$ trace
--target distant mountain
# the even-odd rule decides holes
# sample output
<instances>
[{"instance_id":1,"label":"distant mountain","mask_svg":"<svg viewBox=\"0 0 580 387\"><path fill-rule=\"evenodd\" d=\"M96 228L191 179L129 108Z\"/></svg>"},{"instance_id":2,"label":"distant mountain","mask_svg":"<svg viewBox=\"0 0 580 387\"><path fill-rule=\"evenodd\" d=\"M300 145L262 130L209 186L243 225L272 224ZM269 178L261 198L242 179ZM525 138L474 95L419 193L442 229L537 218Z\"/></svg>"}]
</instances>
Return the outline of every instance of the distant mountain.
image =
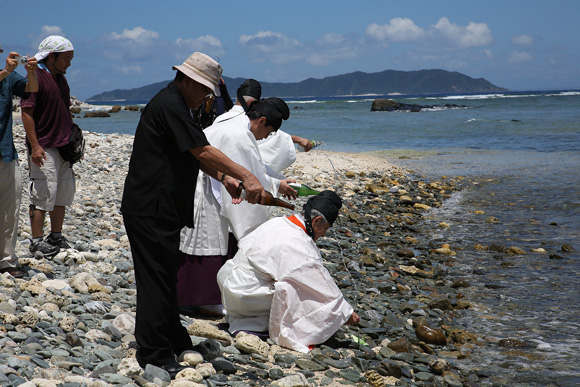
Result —
<instances>
[{"instance_id":1,"label":"distant mountain","mask_svg":"<svg viewBox=\"0 0 580 387\"><path fill-rule=\"evenodd\" d=\"M320 97L366 95L407 94L446 94L500 92L508 90L497 86L482 78L475 79L461 73L435 69L433 70L403 71L388 70L375 73L356 72L319 79L311 78L295 83L273 83L261 82L263 88L262 97L275 96L286 98L293 97ZM160 90L170 82L169 80L129 90L117 89L92 96L86 101L143 100L148 101ZM235 101L235 90L246 78L233 78L223 77L232 97Z\"/></svg>"}]
</instances>

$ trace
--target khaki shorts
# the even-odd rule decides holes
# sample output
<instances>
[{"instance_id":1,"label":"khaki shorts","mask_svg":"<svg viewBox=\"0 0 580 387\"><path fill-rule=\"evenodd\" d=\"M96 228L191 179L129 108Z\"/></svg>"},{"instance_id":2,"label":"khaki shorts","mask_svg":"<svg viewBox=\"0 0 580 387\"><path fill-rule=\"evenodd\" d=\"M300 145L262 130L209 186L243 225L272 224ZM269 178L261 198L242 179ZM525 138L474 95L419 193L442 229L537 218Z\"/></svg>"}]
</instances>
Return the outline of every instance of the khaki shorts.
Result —
<instances>
[{"instance_id":1,"label":"khaki shorts","mask_svg":"<svg viewBox=\"0 0 580 387\"><path fill-rule=\"evenodd\" d=\"M30 181L29 191L30 197L30 203L40 210L47 211L52 211L55 206L69 206L72 204L76 188L73 172L70 163L63 160L57 148L43 149L47 157L42 168L33 163L29 155Z\"/></svg>"}]
</instances>

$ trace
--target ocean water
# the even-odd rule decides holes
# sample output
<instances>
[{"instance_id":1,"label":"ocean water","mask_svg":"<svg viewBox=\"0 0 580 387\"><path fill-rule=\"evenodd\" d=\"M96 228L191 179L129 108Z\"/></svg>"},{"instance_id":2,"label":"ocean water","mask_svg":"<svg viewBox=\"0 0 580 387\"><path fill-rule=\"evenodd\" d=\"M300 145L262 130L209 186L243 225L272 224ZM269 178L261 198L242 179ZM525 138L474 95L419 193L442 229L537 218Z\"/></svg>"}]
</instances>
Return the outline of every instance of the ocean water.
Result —
<instances>
[{"instance_id":1,"label":"ocean water","mask_svg":"<svg viewBox=\"0 0 580 387\"><path fill-rule=\"evenodd\" d=\"M458 253L455 265L447 269L449 279L466 279L472 286L461 291L477 307L457 313L459 326L486 337L488 345L473 348L462 362L472 362L493 380L513 386L580 385L580 226L580 91L532 91L513 93L469 95L401 96L379 97L423 105L464 105L459 108L436 107L420 112L370 112L373 97L342 97L319 99L286 99L292 111L290 119L283 124L283 130L307 138L322 141L321 150L366 153L385 158L429 179L461 176L463 189L451 197L442 208L433 210L426 223L432 226L425 239L451 244ZM83 129L103 133L134 133L140 113L123 111L108 118L75 119ZM526 255L512 255L474 249L475 244L488 245L516 246L526 251ZM516 339L527 345L520 348L505 348L492 343L501 339ZM562 251L563 244L570 244L576 252ZM444 221L451 227L442 229L435 226ZM489 217L498 218L496 223L486 222ZM545 249L544 254L531 249Z\"/></svg>"}]
</instances>

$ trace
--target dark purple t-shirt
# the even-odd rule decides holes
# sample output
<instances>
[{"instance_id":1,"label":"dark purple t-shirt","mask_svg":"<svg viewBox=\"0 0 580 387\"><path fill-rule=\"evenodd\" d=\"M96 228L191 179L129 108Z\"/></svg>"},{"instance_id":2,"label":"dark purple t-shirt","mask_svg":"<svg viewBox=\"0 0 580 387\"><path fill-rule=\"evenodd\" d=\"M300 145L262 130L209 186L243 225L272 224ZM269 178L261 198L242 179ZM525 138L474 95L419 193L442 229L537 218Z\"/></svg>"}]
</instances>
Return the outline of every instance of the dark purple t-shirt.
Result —
<instances>
[{"instance_id":1,"label":"dark purple t-shirt","mask_svg":"<svg viewBox=\"0 0 580 387\"><path fill-rule=\"evenodd\" d=\"M71 114L69 110L70 104L70 90L66 79L64 75L57 75L55 79L47 70L37 68L36 73L39 85L39 91L31 94L28 99L21 101L21 108L34 107L33 117L35 124L37 137L39 144L42 148L55 148L67 144L70 136L73 122Z\"/></svg>"}]
</instances>

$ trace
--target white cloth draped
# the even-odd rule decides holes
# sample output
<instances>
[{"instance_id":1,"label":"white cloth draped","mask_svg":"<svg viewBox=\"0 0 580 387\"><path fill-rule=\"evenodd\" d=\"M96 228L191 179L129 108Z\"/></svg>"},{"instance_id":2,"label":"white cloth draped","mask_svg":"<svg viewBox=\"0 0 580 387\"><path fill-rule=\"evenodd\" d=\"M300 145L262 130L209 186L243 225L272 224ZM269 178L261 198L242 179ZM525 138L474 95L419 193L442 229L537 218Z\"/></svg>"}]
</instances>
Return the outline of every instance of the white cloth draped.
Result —
<instances>
[{"instance_id":1,"label":"white cloth draped","mask_svg":"<svg viewBox=\"0 0 580 387\"><path fill-rule=\"evenodd\" d=\"M261 155L266 165L276 172L280 173L296 161L296 150L291 136L281 130L278 130L266 138L258 141L258 144Z\"/></svg>"},{"instance_id":2,"label":"white cloth draped","mask_svg":"<svg viewBox=\"0 0 580 387\"><path fill-rule=\"evenodd\" d=\"M180 251L190 255L207 256L221 255L223 256L227 254L229 237L227 220L223 219L220 215L220 205L213 193L211 188L210 177L200 171L198 175L194 201L194 207L193 220L194 228L185 227L181 230L180 241Z\"/></svg>"},{"instance_id":3,"label":"white cloth draped","mask_svg":"<svg viewBox=\"0 0 580 387\"><path fill-rule=\"evenodd\" d=\"M239 250L235 257L227 262L218 273L218 281L222 294L222 301L227 312L230 332L241 330L260 331L269 331L270 337L277 344L305 353L310 345L323 343L345 323L353 313L353 309L346 301L329 273L323 265L322 259L314 242L303 230L285 217L270 220L239 241Z\"/></svg>"}]
</instances>

